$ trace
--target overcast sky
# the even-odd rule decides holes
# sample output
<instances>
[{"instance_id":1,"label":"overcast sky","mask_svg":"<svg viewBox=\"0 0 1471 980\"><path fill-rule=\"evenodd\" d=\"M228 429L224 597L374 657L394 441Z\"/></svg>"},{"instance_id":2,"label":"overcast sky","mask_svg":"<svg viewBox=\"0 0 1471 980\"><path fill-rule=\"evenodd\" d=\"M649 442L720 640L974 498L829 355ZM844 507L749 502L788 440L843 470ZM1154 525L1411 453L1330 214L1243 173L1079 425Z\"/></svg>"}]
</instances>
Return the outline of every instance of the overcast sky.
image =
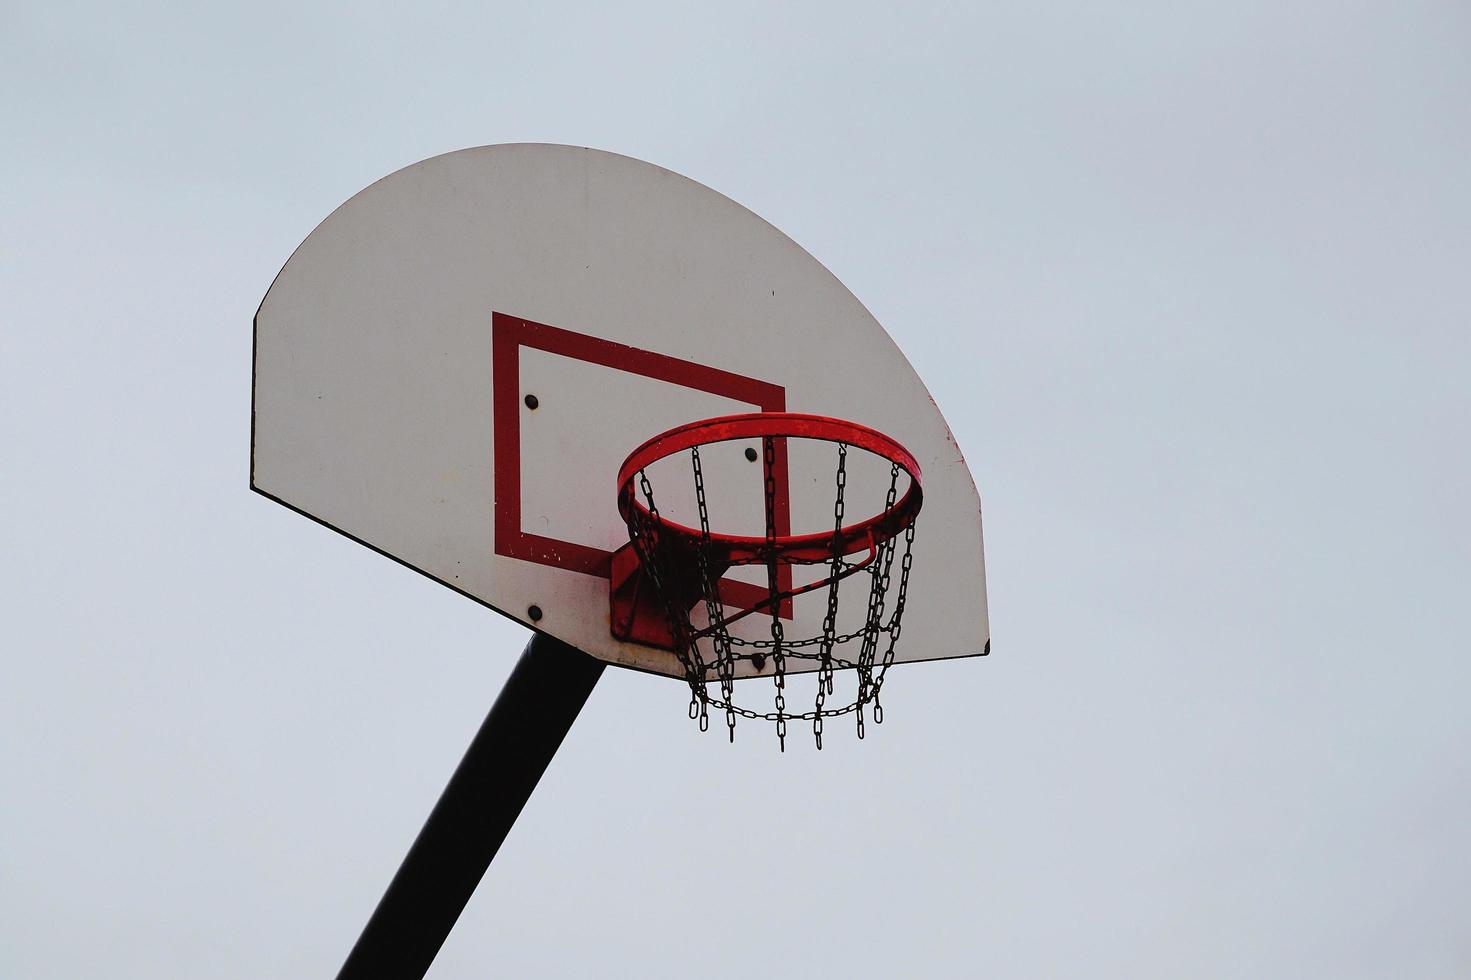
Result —
<instances>
[{"instance_id":1,"label":"overcast sky","mask_svg":"<svg viewBox=\"0 0 1471 980\"><path fill-rule=\"evenodd\" d=\"M699 735L678 682L609 669L431 972L431 977L1447 977L1471 974L1471 453L1471 9L1463 3L1027 3L881 8L859 4L415 5L5 3L0 9L0 667L0 975L17 978L332 977L515 661L524 630L247 490L251 318L273 275L320 219L370 181L419 159L468 145L529 140L595 145L675 169L753 208L823 261L883 322L927 382L969 459L984 499L994 656L896 669L885 688L886 723L859 744L839 728L824 747Z\"/></svg>"}]
</instances>

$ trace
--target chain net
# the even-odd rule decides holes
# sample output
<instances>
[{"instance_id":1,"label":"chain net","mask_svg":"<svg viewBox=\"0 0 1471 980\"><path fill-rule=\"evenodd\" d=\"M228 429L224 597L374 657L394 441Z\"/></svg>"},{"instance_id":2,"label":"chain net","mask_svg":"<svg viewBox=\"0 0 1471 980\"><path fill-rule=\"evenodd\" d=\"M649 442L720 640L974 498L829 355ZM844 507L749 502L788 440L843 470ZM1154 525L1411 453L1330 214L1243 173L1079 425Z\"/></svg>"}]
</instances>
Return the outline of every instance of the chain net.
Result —
<instances>
[{"instance_id":1,"label":"chain net","mask_svg":"<svg viewBox=\"0 0 1471 980\"><path fill-rule=\"evenodd\" d=\"M882 689L901 637L915 531L912 519L900 534L869 543L868 554L858 562L841 553L849 445L836 442L832 548L827 558L798 560L781 551L776 522L776 441L782 437L763 437L765 546L757 551L757 562L765 565L767 598L755 607L730 615L717 584L723 571L716 567L699 445L689 449L700 533L692 563L673 551L687 546L662 533L664 527L646 471L637 471L637 487L648 513L634 509L627 522L631 542L670 622L677 654L690 689L689 717L707 732L712 712L723 714L730 741L734 741L737 717L774 722L780 748L784 751L789 722L810 722L817 749L822 749L825 719L853 714L857 737L864 738L867 708L875 723L883 723ZM781 613L796 592L780 588L782 568L796 565L825 566L826 578L796 591L805 592L826 587L826 610L819 635L792 638L786 635ZM772 709L759 710L736 703L734 688L738 663L746 660L761 674L770 661L773 687ZM808 709L787 705L787 676L793 661L815 665L816 694ZM840 594L865 593L866 613L859 627L840 633L837 628ZM754 638L731 635L730 623L757 611L769 617L769 637ZM853 670L857 686L855 698L833 703L837 670ZM902 467L891 462L885 509L894 508ZM689 583L674 582L693 564L700 598L692 604L679 599L690 594ZM690 618L694 608L703 605L707 626L697 627Z\"/></svg>"}]
</instances>

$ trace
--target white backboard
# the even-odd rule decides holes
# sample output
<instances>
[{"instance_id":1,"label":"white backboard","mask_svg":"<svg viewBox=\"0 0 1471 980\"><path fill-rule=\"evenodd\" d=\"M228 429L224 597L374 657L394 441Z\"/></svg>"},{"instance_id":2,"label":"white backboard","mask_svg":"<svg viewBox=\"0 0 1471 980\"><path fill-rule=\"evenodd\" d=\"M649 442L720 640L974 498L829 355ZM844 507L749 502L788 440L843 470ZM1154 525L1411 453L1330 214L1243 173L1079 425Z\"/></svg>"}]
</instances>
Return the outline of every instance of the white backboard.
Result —
<instances>
[{"instance_id":1,"label":"white backboard","mask_svg":"<svg viewBox=\"0 0 1471 980\"><path fill-rule=\"evenodd\" d=\"M770 224L711 189L651 164L587 148L516 143L458 151L406 167L353 196L317 227L283 267L256 314L251 487L529 626L533 605L542 613L534 627L612 663L680 676L679 660L669 651L618 641L609 633L608 556L628 538L614 503L617 467L634 447L665 429L700 418L750 411L800 411L859 422L896 438L919 460L924 484L899 662L980 654L989 648L979 495L961 453L927 390L880 324L823 266ZM731 443L706 461L713 523L734 531L762 514L760 471ZM792 452L790 490L793 530L823 530L831 521L832 459ZM887 468L855 461L848 480L855 510L877 511L887 487ZM792 635L817 633L825 602L820 593L794 601ZM676 509L687 490L671 471L667 490Z\"/></svg>"}]
</instances>

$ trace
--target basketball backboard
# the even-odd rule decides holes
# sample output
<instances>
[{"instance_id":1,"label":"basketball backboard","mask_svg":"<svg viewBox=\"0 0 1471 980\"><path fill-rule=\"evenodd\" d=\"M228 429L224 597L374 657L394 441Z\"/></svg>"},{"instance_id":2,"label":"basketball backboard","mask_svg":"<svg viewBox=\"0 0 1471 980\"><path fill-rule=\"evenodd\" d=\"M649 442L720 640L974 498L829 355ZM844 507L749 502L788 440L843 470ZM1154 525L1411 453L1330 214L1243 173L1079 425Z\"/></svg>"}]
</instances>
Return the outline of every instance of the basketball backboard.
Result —
<instances>
[{"instance_id":1,"label":"basketball backboard","mask_svg":"<svg viewBox=\"0 0 1471 980\"><path fill-rule=\"evenodd\" d=\"M256 315L251 487L521 622L610 663L681 677L681 665L670 651L615 638L609 624L610 559L630 536L616 505L618 467L630 452L655 434L691 421L738 413L795 411L849 420L885 433L907 448L924 472L924 510L918 522L900 662L983 654L990 649L979 499L970 472L940 412L904 356L863 305L814 258L754 213L692 180L627 157L580 147L516 144L467 149L423 161L380 180L341 205L306 238L273 282ZM757 441L711 447L705 460L711 519L733 529L762 520ZM830 459L782 459L782 518L793 529L832 526ZM888 476L882 460L854 460L848 478L856 509L880 510ZM796 597L783 612L796 631L811 632L824 614L823 598ZM759 587L761 570L733 569L724 584L734 594ZM677 493L665 504L676 516L695 502Z\"/></svg>"}]
</instances>

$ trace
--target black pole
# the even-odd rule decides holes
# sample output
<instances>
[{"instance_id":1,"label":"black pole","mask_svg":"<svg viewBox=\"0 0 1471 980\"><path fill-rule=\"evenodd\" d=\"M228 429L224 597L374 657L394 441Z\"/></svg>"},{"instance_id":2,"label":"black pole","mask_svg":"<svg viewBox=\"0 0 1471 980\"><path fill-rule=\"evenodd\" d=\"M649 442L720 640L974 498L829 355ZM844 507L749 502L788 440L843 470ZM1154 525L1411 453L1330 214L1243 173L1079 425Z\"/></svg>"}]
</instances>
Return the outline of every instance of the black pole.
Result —
<instances>
[{"instance_id":1,"label":"black pole","mask_svg":"<svg viewBox=\"0 0 1471 980\"><path fill-rule=\"evenodd\" d=\"M605 664L554 638L537 633L532 638L339 973L338 980L421 980L590 694Z\"/></svg>"}]
</instances>

